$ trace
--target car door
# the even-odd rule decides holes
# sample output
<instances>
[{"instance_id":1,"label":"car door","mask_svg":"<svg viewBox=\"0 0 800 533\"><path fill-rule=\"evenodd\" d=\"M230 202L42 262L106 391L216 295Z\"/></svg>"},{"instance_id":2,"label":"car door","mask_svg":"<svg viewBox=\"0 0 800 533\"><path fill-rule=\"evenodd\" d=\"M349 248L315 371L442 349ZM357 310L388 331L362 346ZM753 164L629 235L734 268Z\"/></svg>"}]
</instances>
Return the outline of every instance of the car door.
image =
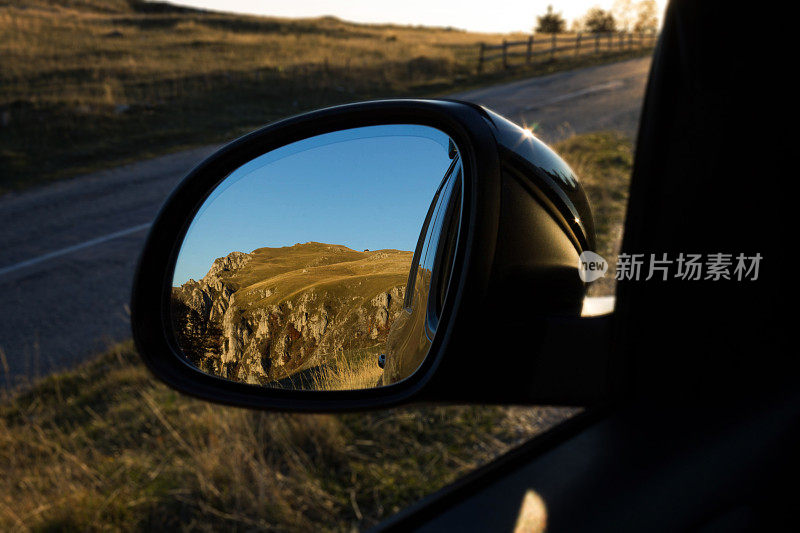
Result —
<instances>
[{"instance_id":1,"label":"car door","mask_svg":"<svg viewBox=\"0 0 800 533\"><path fill-rule=\"evenodd\" d=\"M786 235L778 220L773 189L755 185L756 176L775 176L777 162L770 159L770 138L741 135L740 123L757 124L763 111L741 107L757 94L761 77L739 75L733 58L746 56L748 46L728 40L726 29L744 24L745 15L720 2L672 1L668 10L649 80L638 140L622 252L677 260L680 254L763 256L760 273L750 281L717 279L707 273L693 282L681 278L619 281L612 329L608 338L597 338L587 349L607 345L620 387L616 399L575 418L387 522L380 530L544 531L790 531L797 527L792 509L797 493L791 481L798 474L800 404L798 362L779 346L788 341L787 316L777 303L785 299Z\"/></svg>"}]
</instances>

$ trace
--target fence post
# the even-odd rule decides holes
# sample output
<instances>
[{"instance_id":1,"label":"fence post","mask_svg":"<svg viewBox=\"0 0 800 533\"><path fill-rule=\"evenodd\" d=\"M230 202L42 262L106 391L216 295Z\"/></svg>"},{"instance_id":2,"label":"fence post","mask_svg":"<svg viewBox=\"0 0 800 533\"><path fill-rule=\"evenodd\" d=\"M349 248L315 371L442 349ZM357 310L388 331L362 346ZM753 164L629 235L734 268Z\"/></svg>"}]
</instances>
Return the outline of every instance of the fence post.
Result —
<instances>
[{"instance_id":1,"label":"fence post","mask_svg":"<svg viewBox=\"0 0 800 533\"><path fill-rule=\"evenodd\" d=\"M477 73L479 76L482 72L483 65L484 59L485 47L485 43L481 42L480 44L479 42L479 55L478 62Z\"/></svg>"},{"instance_id":2,"label":"fence post","mask_svg":"<svg viewBox=\"0 0 800 533\"><path fill-rule=\"evenodd\" d=\"M550 55L550 59L553 60L555 59L556 37L556 33L552 33L551 36L551 44Z\"/></svg>"},{"instance_id":3,"label":"fence post","mask_svg":"<svg viewBox=\"0 0 800 533\"><path fill-rule=\"evenodd\" d=\"M532 55L532 51L534 39L533 35L531 35L528 39L527 45L526 56L526 64L530 64L531 63Z\"/></svg>"},{"instance_id":4,"label":"fence post","mask_svg":"<svg viewBox=\"0 0 800 533\"><path fill-rule=\"evenodd\" d=\"M506 40L504 38L502 45L502 56L503 70L508 69L508 44Z\"/></svg>"},{"instance_id":5,"label":"fence post","mask_svg":"<svg viewBox=\"0 0 800 533\"><path fill-rule=\"evenodd\" d=\"M600 35L599 33L595 33L595 53L599 54L600 50Z\"/></svg>"},{"instance_id":6,"label":"fence post","mask_svg":"<svg viewBox=\"0 0 800 533\"><path fill-rule=\"evenodd\" d=\"M613 34L614 33L610 32L608 34L608 50L609 52L613 51Z\"/></svg>"},{"instance_id":7,"label":"fence post","mask_svg":"<svg viewBox=\"0 0 800 533\"><path fill-rule=\"evenodd\" d=\"M575 56L579 56L580 52L582 35L581 32L578 32L576 38Z\"/></svg>"}]
</instances>

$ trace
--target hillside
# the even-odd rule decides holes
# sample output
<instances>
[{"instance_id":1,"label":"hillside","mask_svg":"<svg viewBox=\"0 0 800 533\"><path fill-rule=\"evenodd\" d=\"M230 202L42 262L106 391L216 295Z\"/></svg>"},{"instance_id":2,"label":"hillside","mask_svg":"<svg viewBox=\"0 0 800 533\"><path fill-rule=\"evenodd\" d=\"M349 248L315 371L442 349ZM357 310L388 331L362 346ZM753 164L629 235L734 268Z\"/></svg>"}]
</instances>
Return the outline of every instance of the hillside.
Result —
<instances>
[{"instance_id":1,"label":"hillside","mask_svg":"<svg viewBox=\"0 0 800 533\"><path fill-rule=\"evenodd\" d=\"M352 23L331 17L292 19L211 12L140 0L0 0L0 193L200 145L226 141L272 121L315 108L371 98L402 96L432 96L515 77L543 74L642 55L643 51L613 51L558 59L530 67L504 70L497 60L476 74L480 41L488 44L519 40L527 36L468 32L451 28Z\"/></svg>"},{"instance_id":2,"label":"hillside","mask_svg":"<svg viewBox=\"0 0 800 533\"><path fill-rule=\"evenodd\" d=\"M412 252L392 250L358 252L344 246L311 242L282 248L260 248L250 253L234 252L215 260L207 274L200 281L190 280L173 289L173 317L180 344L193 363L205 371L236 380L263 383L287 377L309 368L329 367L337 359L367 358L377 372L377 353L384 343L391 323L400 311L412 257Z\"/></svg>"},{"instance_id":3,"label":"hillside","mask_svg":"<svg viewBox=\"0 0 800 533\"><path fill-rule=\"evenodd\" d=\"M333 18L291 19L208 12L134 0L0 0L0 192L203 143L221 142L276 119L312 108L368 98L444 90L474 71L479 40L497 41L503 37L442 28L356 24Z\"/></svg>"}]
</instances>

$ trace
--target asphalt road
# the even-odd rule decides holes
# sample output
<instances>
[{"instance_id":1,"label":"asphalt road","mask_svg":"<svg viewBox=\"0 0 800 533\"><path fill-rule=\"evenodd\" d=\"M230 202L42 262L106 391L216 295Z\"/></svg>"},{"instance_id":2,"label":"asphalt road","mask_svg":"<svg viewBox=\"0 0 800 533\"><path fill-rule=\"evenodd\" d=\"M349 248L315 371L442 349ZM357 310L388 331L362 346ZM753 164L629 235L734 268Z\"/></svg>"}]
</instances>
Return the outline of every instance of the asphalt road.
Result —
<instances>
[{"instance_id":1,"label":"asphalt road","mask_svg":"<svg viewBox=\"0 0 800 533\"><path fill-rule=\"evenodd\" d=\"M149 225L167 194L193 166L215 150L215 145L153 159L81 177L21 193L0 196L0 387L34 378L81 361L114 343L130 337L128 305L134 268ZM650 59L644 58L518 81L449 96L481 103L519 123L533 127L540 137L549 142L584 132L612 129L635 135Z\"/></svg>"}]
</instances>

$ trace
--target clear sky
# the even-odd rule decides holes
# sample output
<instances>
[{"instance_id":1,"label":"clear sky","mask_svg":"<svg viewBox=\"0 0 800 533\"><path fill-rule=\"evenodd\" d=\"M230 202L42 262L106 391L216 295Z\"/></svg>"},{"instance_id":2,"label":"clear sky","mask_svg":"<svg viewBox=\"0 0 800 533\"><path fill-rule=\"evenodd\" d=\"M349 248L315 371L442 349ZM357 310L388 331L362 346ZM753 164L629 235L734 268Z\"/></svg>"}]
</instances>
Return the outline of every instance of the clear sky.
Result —
<instances>
[{"instance_id":1,"label":"clear sky","mask_svg":"<svg viewBox=\"0 0 800 533\"><path fill-rule=\"evenodd\" d=\"M550 3L570 24L573 19L581 17L594 5L610 10L619 0L406 0L399 1L361 0L342 0L336 1L310 0L169 0L173 3L216 10L285 17L316 17L326 15L333 15L346 20L361 22L386 22L417 25L451 26L474 31L493 32L530 31L535 24L537 15L543 14ZM657 0L659 11L663 11L667 0Z\"/></svg>"},{"instance_id":2,"label":"clear sky","mask_svg":"<svg viewBox=\"0 0 800 533\"><path fill-rule=\"evenodd\" d=\"M255 159L230 174L205 201L189 228L178 257L173 280L174 286L205 276L214 259L236 251L249 252L262 247L280 247L313 241L344 245L356 250L396 249L410 251L414 249L429 205L451 162L448 153L448 137L435 129L415 124L358 128L323 135L291 144Z\"/></svg>"}]
</instances>

